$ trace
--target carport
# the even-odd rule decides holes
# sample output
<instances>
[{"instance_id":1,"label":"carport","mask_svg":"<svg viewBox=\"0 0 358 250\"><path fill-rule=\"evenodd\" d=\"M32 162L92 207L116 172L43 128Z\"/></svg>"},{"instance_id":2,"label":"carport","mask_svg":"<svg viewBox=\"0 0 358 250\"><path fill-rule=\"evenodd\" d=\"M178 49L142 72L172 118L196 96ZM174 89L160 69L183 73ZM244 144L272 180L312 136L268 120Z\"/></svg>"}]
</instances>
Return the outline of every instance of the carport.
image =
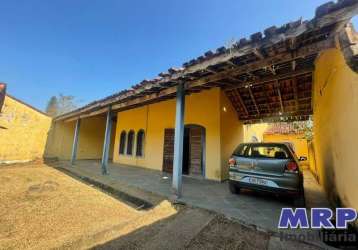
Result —
<instances>
[{"instance_id":1,"label":"carport","mask_svg":"<svg viewBox=\"0 0 358 250\"><path fill-rule=\"evenodd\" d=\"M108 173L107 169L113 118L115 112L121 112L154 103L176 98L175 136L174 143L174 165L172 186L176 195L180 197L182 193L182 171L184 124L185 96L200 92L208 89L219 88L224 91L237 113L238 119L244 123L252 123L268 121L286 121L307 120L313 113L313 103L312 99L314 86L315 61L323 51L334 49L341 49L349 66L355 65L356 58L352 52L350 39L355 36L351 26L347 25L352 17L357 14L358 6L357 1L340 1L336 3L328 3L317 8L315 17L308 21L299 20L285 24L280 27L273 26L266 29L263 33L259 32L251 35L249 39L244 38L235 43L230 48L222 47L214 51L209 51L197 58L183 64L182 68L170 68L167 72L163 72L155 79L143 81L129 90L122 91L118 93L56 118L56 122L76 123L74 131L71 162L74 163L76 159L78 139L81 132L81 120L101 115L106 122L102 154L102 170L104 174Z\"/></svg>"}]
</instances>

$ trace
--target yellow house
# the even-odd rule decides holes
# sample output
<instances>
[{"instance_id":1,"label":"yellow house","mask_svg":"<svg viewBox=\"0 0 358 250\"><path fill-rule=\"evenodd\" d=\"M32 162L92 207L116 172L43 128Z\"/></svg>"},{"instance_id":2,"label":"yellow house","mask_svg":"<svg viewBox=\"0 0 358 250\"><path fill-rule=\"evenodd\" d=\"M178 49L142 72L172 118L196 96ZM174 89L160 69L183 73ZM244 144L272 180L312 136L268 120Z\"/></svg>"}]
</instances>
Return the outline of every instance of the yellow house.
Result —
<instances>
[{"instance_id":1,"label":"yellow house","mask_svg":"<svg viewBox=\"0 0 358 250\"><path fill-rule=\"evenodd\" d=\"M184 142L187 146L186 157L188 169L184 169L184 173L202 176L209 179L220 180L226 179L228 174L227 161L236 145L243 140L243 125L237 118L236 112L228 99L219 88L215 88L185 97L186 106L184 122L186 131ZM114 125L111 132L112 137L109 158L113 158L113 162L163 171L171 172L173 167L174 136L175 118L175 100L168 100L157 103L146 105L114 114ZM78 141L79 145L77 155L77 159L101 159L105 127L105 116L84 118L81 123L81 128ZM75 121L57 121L54 125L49 137L49 145L47 156L70 160L75 126ZM138 143L138 135L140 131L144 132L141 154L137 149ZM121 135L125 134L124 151L120 152ZM133 136L128 135L132 132Z\"/></svg>"},{"instance_id":2,"label":"yellow house","mask_svg":"<svg viewBox=\"0 0 358 250\"><path fill-rule=\"evenodd\" d=\"M329 134L329 138L315 141L318 157L316 157L319 168L325 169L324 159L326 154L330 154L322 143L327 141L336 148L349 140L351 148L357 147L358 140L353 141L347 137L354 138L357 126L356 116L358 95L355 90L357 86L357 57L355 43L351 41L357 36L349 21L358 11L358 3L351 1L340 1L336 4L330 3L317 8L315 17L311 20L290 22L279 27L271 27L262 32L252 34L249 39L242 39L229 48L222 47L214 51L209 51L177 68L171 68L151 80L145 80L129 89L89 104L81 108L55 118L47 144L46 157L56 157L63 160L70 160L72 164L81 159L97 159L101 161L103 175L108 173L108 159L112 159L118 166L128 165L172 173L173 187L177 195L181 194L181 174L221 181L228 178L227 160L238 144L245 141L245 132L244 125L260 122L297 121L306 120L313 115L317 137L322 137L323 130ZM357 187L352 176L346 173L341 178L351 179L344 184L339 184L338 195L344 195L344 200L353 207L358 207L358 198L345 192L349 187ZM334 132L334 127L342 128L342 123L330 124L331 128L327 128L326 121L332 119L328 107L341 113L336 115L350 122L343 133ZM338 169L344 161L347 171L353 169L356 165L354 160L346 160L338 157L330 169ZM332 96L333 91L341 92L338 105ZM339 148L340 156L348 157L345 150ZM348 103L350 107L343 112L343 107ZM333 186L335 180L328 180ZM336 142L330 138L339 138Z\"/></svg>"},{"instance_id":3,"label":"yellow house","mask_svg":"<svg viewBox=\"0 0 358 250\"><path fill-rule=\"evenodd\" d=\"M47 140L47 134L51 124L52 118L33 107L7 94L5 97L3 107L0 114L0 164L7 163L29 162L35 160L42 159L44 153Z\"/></svg>"},{"instance_id":4,"label":"yellow house","mask_svg":"<svg viewBox=\"0 0 358 250\"><path fill-rule=\"evenodd\" d=\"M220 89L216 88L185 97L186 107L184 121L185 130L184 141L184 160L185 158L183 173L203 176L209 179L221 180L226 178L228 174L228 170L225 164L237 143L243 140L242 124L237 118L235 110L227 98ZM173 167L174 132L175 122L175 100L170 100L129 110L118 113L116 134L114 147L116 151L113 157L113 161L124 164L138 166L171 172ZM138 139L138 132L142 130L145 132L145 142L143 146L144 150L143 154L138 156L136 151L128 155L128 135L127 137L127 147L125 152L119 152L120 136L122 132L129 134L132 130ZM133 142L133 149L138 144L138 142Z\"/></svg>"}]
</instances>

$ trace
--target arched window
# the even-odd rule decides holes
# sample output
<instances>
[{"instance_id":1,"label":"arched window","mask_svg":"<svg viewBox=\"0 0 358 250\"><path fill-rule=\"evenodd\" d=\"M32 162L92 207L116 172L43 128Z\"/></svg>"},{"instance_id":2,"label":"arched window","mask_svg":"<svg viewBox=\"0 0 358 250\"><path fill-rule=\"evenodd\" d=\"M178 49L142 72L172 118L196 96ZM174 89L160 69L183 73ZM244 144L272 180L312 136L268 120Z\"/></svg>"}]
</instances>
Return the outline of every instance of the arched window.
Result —
<instances>
[{"instance_id":1,"label":"arched window","mask_svg":"<svg viewBox=\"0 0 358 250\"><path fill-rule=\"evenodd\" d=\"M133 154L134 138L135 134L133 130L131 130L131 132L130 130L128 134L127 145L127 155L131 155Z\"/></svg>"},{"instance_id":2,"label":"arched window","mask_svg":"<svg viewBox=\"0 0 358 250\"><path fill-rule=\"evenodd\" d=\"M136 145L136 156L142 157L144 154L144 147L145 133L143 129L142 129L137 132Z\"/></svg>"},{"instance_id":3,"label":"arched window","mask_svg":"<svg viewBox=\"0 0 358 250\"><path fill-rule=\"evenodd\" d=\"M119 153L120 154L124 154L125 152L126 136L126 131L122 131L120 135Z\"/></svg>"}]
</instances>

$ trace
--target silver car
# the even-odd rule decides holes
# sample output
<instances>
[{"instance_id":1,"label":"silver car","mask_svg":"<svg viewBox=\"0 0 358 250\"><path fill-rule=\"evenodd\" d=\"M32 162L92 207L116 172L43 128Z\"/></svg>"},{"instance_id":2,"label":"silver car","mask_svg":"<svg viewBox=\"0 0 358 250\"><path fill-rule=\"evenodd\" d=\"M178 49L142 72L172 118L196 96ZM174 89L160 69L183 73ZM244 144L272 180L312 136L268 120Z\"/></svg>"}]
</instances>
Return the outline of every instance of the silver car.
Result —
<instances>
[{"instance_id":1,"label":"silver car","mask_svg":"<svg viewBox=\"0 0 358 250\"><path fill-rule=\"evenodd\" d=\"M302 170L301 172L299 161L306 160L306 157L297 158L292 146L287 143L245 143L239 145L229 160L229 188L232 193L239 193L241 188L253 189L254 190L271 192L277 194L284 194L293 198L295 206L301 207L305 206L304 198L303 177Z\"/></svg>"}]
</instances>

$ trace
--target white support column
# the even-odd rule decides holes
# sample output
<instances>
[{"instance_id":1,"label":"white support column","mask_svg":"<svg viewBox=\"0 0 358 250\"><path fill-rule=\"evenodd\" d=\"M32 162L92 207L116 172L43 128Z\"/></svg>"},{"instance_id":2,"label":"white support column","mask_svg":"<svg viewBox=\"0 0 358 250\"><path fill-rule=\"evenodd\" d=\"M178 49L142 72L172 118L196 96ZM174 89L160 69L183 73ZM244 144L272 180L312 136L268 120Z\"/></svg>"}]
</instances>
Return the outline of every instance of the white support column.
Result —
<instances>
[{"instance_id":1,"label":"white support column","mask_svg":"<svg viewBox=\"0 0 358 250\"><path fill-rule=\"evenodd\" d=\"M79 117L76 122L74 137L73 142L72 150L71 161L70 160L71 165L74 165L77 155L78 141L79 136L80 128L81 121Z\"/></svg>"},{"instance_id":2,"label":"white support column","mask_svg":"<svg viewBox=\"0 0 358 250\"><path fill-rule=\"evenodd\" d=\"M176 112L175 131L174 146L173 179L172 187L175 194L179 199L182 194L182 174L183 152L184 128L184 121L185 99L185 93L184 84L182 83L177 86L176 101Z\"/></svg>"},{"instance_id":3,"label":"white support column","mask_svg":"<svg viewBox=\"0 0 358 250\"><path fill-rule=\"evenodd\" d=\"M109 107L107 112L106 125L104 140L103 151L101 164L102 174L104 175L108 174L108 164L109 152L111 136L112 126L113 121L112 120L112 112L111 107Z\"/></svg>"}]
</instances>

